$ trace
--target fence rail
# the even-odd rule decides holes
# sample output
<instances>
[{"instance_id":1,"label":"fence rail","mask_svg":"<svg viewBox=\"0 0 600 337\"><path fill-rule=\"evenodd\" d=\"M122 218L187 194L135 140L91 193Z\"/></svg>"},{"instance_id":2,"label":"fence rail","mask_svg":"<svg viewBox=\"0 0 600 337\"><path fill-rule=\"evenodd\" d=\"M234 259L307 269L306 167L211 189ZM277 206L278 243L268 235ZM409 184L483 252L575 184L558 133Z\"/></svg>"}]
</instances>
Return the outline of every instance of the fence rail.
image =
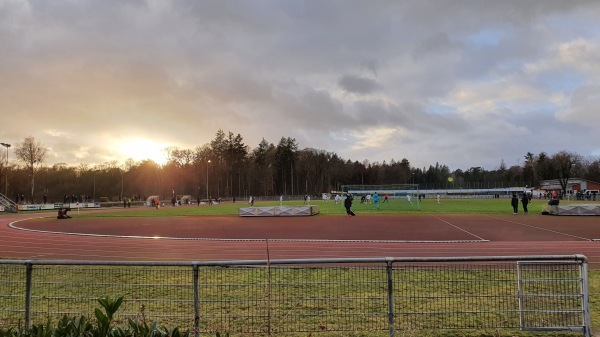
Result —
<instances>
[{"instance_id":1,"label":"fence rail","mask_svg":"<svg viewBox=\"0 0 600 337\"><path fill-rule=\"evenodd\" d=\"M6 196L1 193L0 194L0 211L15 212L17 212L17 206L15 202L14 202Z\"/></svg>"},{"instance_id":2,"label":"fence rail","mask_svg":"<svg viewBox=\"0 0 600 337\"><path fill-rule=\"evenodd\" d=\"M299 259L295 260L192 262L169 263L163 262L43 261L0 260L0 327L40 324L66 316L92 315L99 297L126 298L117 316L117 323L124 323L128 318L159 322L163 326L190 328L198 335L215 333L271 335L318 332L325 335L330 332L362 333L380 331L393 336L397 331L428 330L487 330L572 331L591 336L586 257L581 255L544 256L435 258Z\"/></svg>"}]
</instances>

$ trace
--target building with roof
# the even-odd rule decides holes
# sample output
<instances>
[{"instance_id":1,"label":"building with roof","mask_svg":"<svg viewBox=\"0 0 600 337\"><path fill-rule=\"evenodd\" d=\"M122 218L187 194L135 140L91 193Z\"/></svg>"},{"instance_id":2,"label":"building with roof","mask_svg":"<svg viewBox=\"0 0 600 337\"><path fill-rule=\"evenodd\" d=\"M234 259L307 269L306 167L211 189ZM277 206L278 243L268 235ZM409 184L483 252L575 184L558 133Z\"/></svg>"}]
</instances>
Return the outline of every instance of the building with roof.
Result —
<instances>
[{"instance_id":1,"label":"building with roof","mask_svg":"<svg viewBox=\"0 0 600 337\"><path fill-rule=\"evenodd\" d=\"M587 191L596 191L600 190L600 183L595 182L580 178L569 178L567 184L566 190L567 194L575 194L579 192L585 193ZM539 189L546 192L555 191L562 191L562 187L558 179L553 180L545 180L540 183Z\"/></svg>"}]
</instances>

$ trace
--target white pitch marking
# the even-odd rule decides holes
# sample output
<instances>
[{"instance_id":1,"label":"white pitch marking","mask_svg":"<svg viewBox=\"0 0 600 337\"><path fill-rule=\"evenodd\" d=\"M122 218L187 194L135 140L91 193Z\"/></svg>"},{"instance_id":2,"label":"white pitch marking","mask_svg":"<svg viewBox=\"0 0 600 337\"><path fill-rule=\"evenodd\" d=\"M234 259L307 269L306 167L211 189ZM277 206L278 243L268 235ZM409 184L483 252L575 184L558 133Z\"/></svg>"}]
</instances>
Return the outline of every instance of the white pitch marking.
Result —
<instances>
[{"instance_id":1,"label":"white pitch marking","mask_svg":"<svg viewBox=\"0 0 600 337\"><path fill-rule=\"evenodd\" d=\"M574 235L569 234L548 229L531 225L526 224L510 220L488 216L488 217L499 220L524 226L541 230L546 231L557 234L571 237L588 241L593 241L592 239L581 237Z\"/></svg>"},{"instance_id":2,"label":"white pitch marking","mask_svg":"<svg viewBox=\"0 0 600 337\"><path fill-rule=\"evenodd\" d=\"M451 223L440 218L436 216L432 216L435 218L453 227L477 238L482 241L484 241L488 242L490 240L487 240L466 230L459 227Z\"/></svg>"}]
</instances>

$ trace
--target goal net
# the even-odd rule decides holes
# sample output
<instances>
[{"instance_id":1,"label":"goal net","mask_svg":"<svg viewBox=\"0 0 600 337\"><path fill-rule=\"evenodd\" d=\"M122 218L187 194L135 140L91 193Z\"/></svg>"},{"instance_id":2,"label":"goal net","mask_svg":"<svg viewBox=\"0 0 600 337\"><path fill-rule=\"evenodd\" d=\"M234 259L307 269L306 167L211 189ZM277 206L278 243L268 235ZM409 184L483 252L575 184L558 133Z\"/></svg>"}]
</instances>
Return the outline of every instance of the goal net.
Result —
<instances>
[{"instance_id":1,"label":"goal net","mask_svg":"<svg viewBox=\"0 0 600 337\"><path fill-rule=\"evenodd\" d=\"M352 194L356 197L366 194L372 194L376 192L382 198L387 194L390 199L405 199L410 202L418 208L420 208L420 193L418 184L384 184L382 185L342 185L341 188L342 192Z\"/></svg>"}]
</instances>

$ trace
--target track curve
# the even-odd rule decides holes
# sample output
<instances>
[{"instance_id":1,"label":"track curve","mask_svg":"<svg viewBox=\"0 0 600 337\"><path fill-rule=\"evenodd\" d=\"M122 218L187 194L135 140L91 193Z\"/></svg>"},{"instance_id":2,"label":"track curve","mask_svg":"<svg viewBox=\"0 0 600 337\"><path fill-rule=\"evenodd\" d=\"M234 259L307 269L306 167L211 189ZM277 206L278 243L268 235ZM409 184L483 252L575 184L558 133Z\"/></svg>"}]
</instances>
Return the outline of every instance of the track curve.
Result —
<instances>
[{"instance_id":1,"label":"track curve","mask_svg":"<svg viewBox=\"0 0 600 337\"><path fill-rule=\"evenodd\" d=\"M582 254L587 256L591 264L600 264L600 243L594 240L600 237L600 221L594 217L571 217L568 225L557 217L547 217L532 215L526 217L465 215L438 215L360 216L353 218L342 216L325 216L285 218L239 218L235 216L209 217L129 218L86 219L80 218L60 220L33 214L6 214L0 216L0 257L11 259L155 261L212 261L262 259L377 257L507 256L522 255L561 255Z\"/></svg>"}]
</instances>

